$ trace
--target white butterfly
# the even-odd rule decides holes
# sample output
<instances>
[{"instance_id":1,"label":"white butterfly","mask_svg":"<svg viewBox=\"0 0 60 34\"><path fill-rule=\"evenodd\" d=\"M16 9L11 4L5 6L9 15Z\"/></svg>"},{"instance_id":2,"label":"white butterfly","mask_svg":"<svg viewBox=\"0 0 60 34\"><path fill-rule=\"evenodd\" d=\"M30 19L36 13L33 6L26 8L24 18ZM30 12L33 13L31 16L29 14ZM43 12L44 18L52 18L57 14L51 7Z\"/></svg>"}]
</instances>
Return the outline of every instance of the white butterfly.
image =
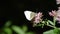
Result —
<instances>
[{"instance_id":1,"label":"white butterfly","mask_svg":"<svg viewBox=\"0 0 60 34\"><path fill-rule=\"evenodd\" d=\"M36 13L31 11L24 11L24 13L26 17L26 19L30 21L35 17Z\"/></svg>"}]
</instances>

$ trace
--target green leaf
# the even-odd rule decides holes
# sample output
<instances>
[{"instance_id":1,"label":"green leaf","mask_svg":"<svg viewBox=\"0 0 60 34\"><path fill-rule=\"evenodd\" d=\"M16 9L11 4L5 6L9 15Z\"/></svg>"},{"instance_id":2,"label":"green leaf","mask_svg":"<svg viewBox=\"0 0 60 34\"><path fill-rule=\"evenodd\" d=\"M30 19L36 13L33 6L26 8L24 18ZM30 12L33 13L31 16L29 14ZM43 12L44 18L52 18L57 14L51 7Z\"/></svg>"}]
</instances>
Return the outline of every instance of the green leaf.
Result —
<instances>
[{"instance_id":1,"label":"green leaf","mask_svg":"<svg viewBox=\"0 0 60 34\"><path fill-rule=\"evenodd\" d=\"M7 21L5 25L5 27L9 27L11 25L11 21Z\"/></svg>"},{"instance_id":2,"label":"green leaf","mask_svg":"<svg viewBox=\"0 0 60 34\"><path fill-rule=\"evenodd\" d=\"M49 25L49 22L47 20L46 25Z\"/></svg>"},{"instance_id":3,"label":"green leaf","mask_svg":"<svg viewBox=\"0 0 60 34\"><path fill-rule=\"evenodd\" d=\"M60 28L58 28L59 29L60 31Z\"/></svg>"},{"instance_id":4,"label":"green leaf","mask_svg":"<svg viewBox=\"0 0 60 34\"><path fill-rule=\"evenodd\" d=\"M43 25L45 22L46 21L42 21Z\"/></svg>"},{"instance_id":5,"label":"green leaf","mask_svg":"<svg viewBox=\"0 0 60 34\"><path fill-rule=\"evenodd\" d=\"M55 34L60 34L60 30L57 28L55 29L54 30Z\"/></svg>"},{"instance_id":6,"label":"green leaf","mask_svg":"<svg viewBox=\"0 0 60 34\"><path fill-rule=\"evenodd\" d=\"M20 27L16 26L12 26L12 28L16 33L21 34L25 34L25 33Z\"/></svg>"},{"instance_id":7,"label":"green leaf","mask_svg":"<svg viewBox=\"0 0 60 34\"><path fill-rule=\"evenodd\" d=\"M54 24L52 21L48 20L48 21L51 25L55 25Z\"/></svg>"},{"instance_id":8,"label":"green leaf","mask_svg":"<svg viewBox=\"0 0 60 34\"><path fill-rule=\"evenodd\" d=\"M35 34L32 32L28 32L25 34Z\"/></svg>"},{"instance_id":9,"label":"green leaf","mask_svg":"<svg viewBox=\"0 0 60 34\"><path fill-rule=\"evenodd\" d=\"M44 26L44 24L42 24L42 29Z\"/></svg>"},{"instance_id":10,"label":"green leaf","mask_svg":"<svg viewBox=\"0 0 60 34\"><path fill-rule=\"evenodd\" d=\"M42 24L37 24L39 25L35 25L38 26L42 26Z\"/></svg>"},{"instance_id":11,"label":"green leaf","mask_svg":"<svg viewBox=\"0 0 60 34\"><path fill-rule=\"evenodd\" d=\"M43 34L54 34L53 30L48 30L50 31L43 32Z\"/></svg>"},{"instance_id":12,"label":"green leaf","mask_svg":"<svg viewBox=\"0 0 60 34\"><path fill-rule=\"evenodd\" d=\"M27 26L24 25L22 28L25 33L28 29Z\"/></svg>"},{"instance_id":13,"label":"green leaf","mask_svg":"<svg viewBox=\"0 0 60 34\"><path fill-rule=\"evenodd\" d=\"M60 30L56 28L57 29L48 30L50 31L43 32L43 34L60 34Z\"/></svg>"},{"instance_id":14,"label":"green leaf","mask_svg":"<svg viewBox=\"0 0 60 34\"><path fill-rule=\"evenodd\" d=\"M9 28L4 28L4 32L6 32L8 34L12 34L12 30Z\"/></svg>"}]
</instances>

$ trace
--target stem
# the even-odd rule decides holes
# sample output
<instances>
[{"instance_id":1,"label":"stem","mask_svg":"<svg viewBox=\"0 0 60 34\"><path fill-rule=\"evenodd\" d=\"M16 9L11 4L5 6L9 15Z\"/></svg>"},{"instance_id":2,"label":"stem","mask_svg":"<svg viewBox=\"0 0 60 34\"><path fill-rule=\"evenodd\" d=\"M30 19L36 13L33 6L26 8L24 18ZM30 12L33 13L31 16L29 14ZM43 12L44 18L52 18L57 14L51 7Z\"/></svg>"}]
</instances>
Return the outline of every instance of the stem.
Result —
<instances>
[{"instance_id":1,"label":"stem","mask_svg":"<svg viewBox=\"0 0 60 34\"><path fill-rule=\"evenodd\" d=\"M55 27L55 21L56 23L55 17L55 15L53 19L54 25Z\"/></svg>"},{"instance_id":2,"label":"stem","mask_svg":"<svg viewBox=\"0 0 60 34\"><path fill-rule=\"evenodd\" d=\"M55 26L47 25L48 26L53 28L57 28Z\"/></svg>"}]
</instances>

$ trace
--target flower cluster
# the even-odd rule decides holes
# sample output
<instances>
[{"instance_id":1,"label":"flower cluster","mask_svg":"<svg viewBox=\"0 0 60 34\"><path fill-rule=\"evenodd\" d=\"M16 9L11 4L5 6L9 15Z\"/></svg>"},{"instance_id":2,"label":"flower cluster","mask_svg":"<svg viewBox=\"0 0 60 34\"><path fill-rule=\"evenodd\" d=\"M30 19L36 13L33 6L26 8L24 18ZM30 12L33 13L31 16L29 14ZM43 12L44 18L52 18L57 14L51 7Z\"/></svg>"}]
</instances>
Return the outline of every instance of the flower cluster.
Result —
<instances>
[{"instance_id":1,"label":"flower cluster","mask_svg":"<svg viewBox=\"0 0 60 34\"><path fill-rule=\"evenodd\" d=\"M43 13L41 12L36 13L35 17L34 16L33 23L34 25L36 25L40 23L40 25L42 25L42 23L43 23L43 25L45 24L45 25L51 26L52 25L55 26L55 22L58 21L58 23L60 23L60 10L56 11L55 9L54 11L52 10L51 12L49 12L49 15L53 17L53 22L49 20L47 20L47 23L46 20L45 21L43 21L42 17L43 17ZM51 25L48 24L51 24ZM54 27L54 28L56 28ZM44 23L43 22L44 22Z\"/></svg>"},{"instance_id":2,"label":"flower cluster","mask_svg":"<svg viewBox=\"0 0 60 34\"><path fill-rule=\"evenodd\" d=\"M34 23L38 23L42 21L42 16L43 16L41 12L40 12L36 14L34 19Z\"/></svg>"},{"instance_id":3,"label":"flower cluster","mask_svg":"<svg viewBox=\"0 0 60 34\"><path fill-rule=\"evenodd\" d=\"M56 11L56 10L53 11L52 9L52 12L49 12L49 15L53 17L55 17L56 20L60 22L60 10ZM42 16L43 16L41 12L40 12L36 14L34 19L34 23L38 23L42 21Z\"/></svg>"},{"instance_id":4,"label":"flower cluster","mask_svg":"<svg viewBox=\"0 0 60 34\"><path fill-rule=\"evenodd\" d=\"M50 17L51 16L56 18L55 19L60 23L60 10L56 11L55 10L51 12L49 12Z\"/></svg>"}]
</instances>

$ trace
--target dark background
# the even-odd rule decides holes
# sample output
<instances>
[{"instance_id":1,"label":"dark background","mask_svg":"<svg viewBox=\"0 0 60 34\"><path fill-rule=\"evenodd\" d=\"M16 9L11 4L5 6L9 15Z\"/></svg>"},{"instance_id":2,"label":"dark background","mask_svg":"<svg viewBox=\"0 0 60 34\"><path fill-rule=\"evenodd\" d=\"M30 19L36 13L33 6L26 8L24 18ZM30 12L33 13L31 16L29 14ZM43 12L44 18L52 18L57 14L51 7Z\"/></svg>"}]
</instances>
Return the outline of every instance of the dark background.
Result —
<instances>
[{"instance_id":1,"label":"dark background","mask_svg":"<svg viewBox=\"0 0 60 34\"><path fill-rule=\"evenodd\" d=\"M44 16L44 20L45 18L51 19L52 20L50 16L48 16L48 12L52 10L57 10L57 5L55 0L2 0L2 1L0 1L0 25L2 28L5 22L9 20L11 20L12 21L12 25L18 25L19 26L23 25L23 24L26 24L29 27L29 32L31 30L31 31L35 31L38 34L42 33L43 31L45 31L51 28L50 27L46 27L42 29L42 28L39 27L32 27L31 23L28 23L29 21L25 18L24 12L25 10L31 10L31 11L36 12L37 11L37 12L40 12L40 11L43 12L43 14L46 15ZM47 17L48 16L48 17ZM44 29L44 30L43 30Z\"/></svg>"}]
</instances>

